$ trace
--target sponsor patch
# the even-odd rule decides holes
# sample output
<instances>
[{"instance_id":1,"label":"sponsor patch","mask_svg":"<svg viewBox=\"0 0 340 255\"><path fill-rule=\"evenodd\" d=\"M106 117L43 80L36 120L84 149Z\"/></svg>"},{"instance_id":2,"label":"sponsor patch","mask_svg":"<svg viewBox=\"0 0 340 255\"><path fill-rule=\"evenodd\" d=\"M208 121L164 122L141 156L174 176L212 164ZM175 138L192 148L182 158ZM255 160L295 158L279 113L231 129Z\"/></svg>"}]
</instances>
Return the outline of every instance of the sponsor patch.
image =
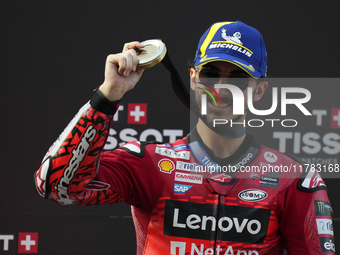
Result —
<instances>
[{"instance_id":1,"label":"sponsor patch","mask_svg":"<svg viewBox=\"0 0 340 255\"><path fill-rule=\"evenodd\" d=\"M253 173L248 174L251 176L249 176L252 181L256 181L259 176L259 174Z\"/></svg>"},{"instance_id":2,"label":"sponsor patch","mask_svg":"<svg viewBox=\"0 0 340 255\"><path fill-rule=\"evenodd\" d=\"M189 183L202 184L203 180L203 176L201 175L192 174L186 173L176 172L175 175L175 181L187 182Z\"/></svg>"},{"instance_id":3,"label":"sponsor patch","mask_svg":"<svg viewBox=\"0 0 340 255\"><path fill-rule=\"evenodd\" d=\"M272 163L276 162L278 158L274 153L268 151L264 153L264 157L268 162Z\"/></svg>"},{"instance_id":4,"label":"sponsor patch","mask_svg":"<svg viewBox=\"0 0 340 255\"><path fill-rule=\"evenodd\" d=\"M172 148L171 144L167 143L163 144L157 144L158 147L165 147Z\"/></svg>"},{"instance_id":5,"label":"sponsor patch","mask_svg":"<svg viewBox=\"0 0 340 255\"><path fill-rule=\"evenodd\" d=\"M177 151L180 150L190 150L189 146L185 144L183 144L173 147L173 150Z\"/></svg>"},{"instance_id":6,"label":"sponsor patch","mask_svg":"<svg viewBox=\"0 0 340 255\"><path fill-rule=\"evenodd\" d=\"M278 183L279 179L277 178L267 176L261 175L261 182L274 183L274 184Z\"/></svg>"},{"instance_id":7,"label":"sponsor patch","mask_svg":"<svg viewBox=\"0 0 340 255\"><path fill-rule=\"evenodd\" d=\"M334 235L333 230L333 224L331 219L322 218L320 219L316 219L317 227L319 235L320 234Z\"/></svg>"},{"instance_id":8,"label":"sponsor patch","mask_svg":"<svg viewBox=\"0 0 340 255\"><path fill-rule=\"evenodd\" d=\"M262 188L270 188L275 189L279 188L280 177L280 173L276 172L270 172L262 176L260 173L248 173L246 184Z\"/></svg>"},{"instance_id":9,"label":"sponsor patch","mask_svg":"<svg viewBox=\"0 0 340 255\"><path fill-rule=\"evenodd\" d=\"M253 53L252 51L244 46L242 40L241 41L242 36L241 32L237 31L232 34L228 35L226 29L222 29L221 32L221 38L225 40L223 41L217 41L213 42L209 45L209 49L215 49L220 48L229 49L235 51L248 57L251 57ZM207 56L205 60L208 58ZM213 58L215 57L211 57L209 58Z\"/></svg>"},{"instance_id":10,"label":"sponsor patch","mask_svg":"<svg viewBox=\"0 0 340 255\"><path fill-rule=\"evenodd\" d=\"M186 254L202 254L200 255L206 254L204 255L212 254L223 255L221 254L228 255L232 255L230 254L236 255L236 254L240 255L244 254L245 255L259 255L259 254L256 250L252 250L246 249L248 250L237 249L240 247L234 247L231 245L218 245L213 248L215 248L215 252L214 254L214 249L210 247L210 245L191 243L190 245L190 242L186 242L170 241L170 250L171 254L179 255Z\"/></svg>"},{"instance_id":11,"label":"sponsor patch","mask_svg":"<svg viewBox=\"0 0 340 255\"><path fill-rule=\"evenodd\" d=\"M249 165L252 161L254 157L255 154L251 153L253 152L248 152L238 163L234 164L234 167L236 167L236 169L241 169L241 167Z\"/></svg>"},{"instance_id":12,"label":"sponsor patch","mask_svg":"<svg viewBox=\"0 0 340 255\"><path fill-rule=\"evenodd\" d=\"M279 179L280 173L269 173L266 175L261 175L260 180L260 186L258 187L271 188L275 188L275 189L279 188L279 183L280 177Z\"/></svg>"},{"instance_id":13,"label":"sponsor patch","mask_svg":"<svg viewBox=\"0 0 340 255\"><path fill-rule=\"evenodd\" d=\"M174 187L174 193L179 193L183 194L187 191L192 187L192 185L176 184L175 182Z\"/></svg>"},{"instance_id":14,"label":"sponsor patch","mask_svg":"<svg viewBox=\"0 0 340 255\"><path fill-rule=\"evenodd\" d=\"M158 166L161 172L164 172L169 174L175 169L175 165L171 160L165 159L163 159L158 162Z\"/></svg>"},{"instance_id":15,"label":"sponsor patch","mask_svg":"<svg viewBox=\"0 0 340 255\"><path fill-rule=\"evenodd\" d=\"M331 217L333 213L333 212L332 208L328 202L324 201L316 200L315 202L314 200L315 211L315 215L318 216L327 216Z\"/></svg>"},{"instance_id":16,"label":"sponsor patch","mask_svg":"<svg viewBox=\"0 0 340 255\"><path fill-rule=\"evenodd\" d=\"M227 29L223 28L221 31L221 37L227 42L231 42L236 44L243 45L242 41L240 40L242 36L240 32L236 32L232 35L231 36L227 35Z\"/></svg>"},{"instance_id":17,"label":"sponsor patch","mask_svg":"<svg viewBox=\"0 0 340 255\"><path fill-rule=\"evenodd\" d=\"M237 206L223 205L204 204L180 201L166 200L165 206L164 223L164 235L171 236L191 238L205 240L211 240L212 235L217 237L217 240L224 241L241 242L255 244L263 243L263 241L267 234L271 211L270 209L254 208ZM218 210L225 212L223 215L218 215Z\"/></svg>"},{"instance_id":18,"label":"sponsor patch","mask_svg":"<svg viewBox=\"0 0 340 255\"><path fill-rule=\"evenodd\" d=\"M335 248L334 239L330 237L320 237L320 241L322 252L331 252L335 253Z\"/></svg>"},{"instance_id":19,"label":"sponsor patch","mask_svg":"<svg viewBox=\"0 0 340 255\"><path fill-rule=\"evenodd\" d=\"M164 148L158 147L156 145L155 153L165 156L173 158L177 158L189 160L190 158L190 152L188 151L183 151L177 152L172 149L168 148Z\"/></svg>"},{"instance_id":20,"label":"sponsor patch","mask_svg":"<svg viewBox=\"0 0 340 255\"><path fill-rule=\"evenodd\" d=\"M182 161L177 161L176 164L176 168L177 170L192 171L199 171L201 169L199 164L186 162Z\"/></svg>"},{"instance_id":21,"label":"sponsor patch","mask_svg":"<svg viewBox=\"0 0 340 255\"><path fill-rule=\"evenodd\" d=\"M212 174L208 176L209 179L219 183L228 184L234 184L234 183L237 179L230 175L225 173L221 173L223 174Z\"/></svg>"},{"instance_id":22,"label":"sponsor patch","mask_svg":"<svg viewBox=\"0 0 340 255\"><path fill-rule=\"evenodd\" d=\"M262 190L252 189L246 189L248 190L244 190L239 193L238 196L241 200L249 202L255 202L260 201L264 199L268 196L266 192Z\"/></svg>"}]
</instances>

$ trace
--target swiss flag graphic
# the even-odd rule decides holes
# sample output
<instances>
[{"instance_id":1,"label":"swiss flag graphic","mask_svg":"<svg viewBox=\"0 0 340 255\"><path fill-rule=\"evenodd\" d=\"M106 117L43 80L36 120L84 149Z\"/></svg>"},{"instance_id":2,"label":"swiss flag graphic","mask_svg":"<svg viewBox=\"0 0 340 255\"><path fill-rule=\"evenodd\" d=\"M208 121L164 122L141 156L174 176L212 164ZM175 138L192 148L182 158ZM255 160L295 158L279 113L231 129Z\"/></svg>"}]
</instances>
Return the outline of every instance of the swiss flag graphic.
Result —
<instances>
[{"instance_id":1,"label":"swiss flag graphic","mask_svg":"<svg viewBox=\"0 0 340 255\"><path fill-rule=\"evenodd\" d=\"M139 103L141 104L133 103L129 103L128 106L128 116L127 123L130 124L147 124L147 104L145 103Z\"/></svg>"},{"instance_id":2,"label":"swiss flag graphic","mask_svg":"<svg viewBox=\"0 0 340 255\"><path fill-rule=\"evenodd\" d=\"M332 108L331 111L331 128L340 128L340 108Z\"/></svg>"},{"instance_id":3,"label":"swiss flag graphic","mask_svg":"<svg viewBox=\"0 0 340 255\"><path fill-rule=\"evenodd\" d=\"M38 233L36 232L20 232L18 236L18 253L38 253Z\"/></svg>"}]
</instances>

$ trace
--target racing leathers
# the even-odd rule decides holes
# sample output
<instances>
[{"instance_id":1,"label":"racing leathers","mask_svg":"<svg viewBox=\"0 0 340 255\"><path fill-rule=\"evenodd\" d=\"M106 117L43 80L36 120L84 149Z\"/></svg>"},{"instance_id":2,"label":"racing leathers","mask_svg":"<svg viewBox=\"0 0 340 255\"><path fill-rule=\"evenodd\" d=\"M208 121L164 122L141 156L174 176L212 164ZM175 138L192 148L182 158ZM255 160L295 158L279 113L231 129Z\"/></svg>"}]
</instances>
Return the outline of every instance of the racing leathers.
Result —
<instances>
[{"instance_id":1,"label":"racing leathers","mask_svg":"<svg viewBox=\"0 0 340 255\"><path fill-rule=\"evenodd\" d=\"M335 254L331 206L327 196L325 183L317 172L309 169L297 160L276 150L265 147L248 135L234 155L225 159L216 158L203 143L195 129L188 136L173 143L162 144L133 141L113 151L102 152L108 135L113 113L107 114L100 105L87 103L78 113L47 153L40 168L35 174L36 189L41 196L64 206L75 205L95 205L116 203L122 201L131 205L137 238L137 254L206 255L235 255L284 254L287 250L289 255L314 254Z\"/></svg>"}]
</instances>

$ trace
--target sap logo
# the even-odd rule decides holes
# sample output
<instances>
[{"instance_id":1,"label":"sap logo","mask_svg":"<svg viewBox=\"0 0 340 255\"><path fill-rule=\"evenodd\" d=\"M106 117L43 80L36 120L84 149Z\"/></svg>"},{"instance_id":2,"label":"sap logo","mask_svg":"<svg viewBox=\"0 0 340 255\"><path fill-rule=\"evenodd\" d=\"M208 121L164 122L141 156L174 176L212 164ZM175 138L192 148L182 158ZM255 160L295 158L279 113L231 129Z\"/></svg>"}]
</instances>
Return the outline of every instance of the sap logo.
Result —
<instances>
[{"instance_id":1,"label":"sap logo","mask_svg":"<svg viewBox=\"0 0 340 255\"><path fill-rule=\"evenodd\" d=\"M175 182L174 187L174 193L184 193L189 190L192 186L193 185L189 185L177 184Z\"/></svg>"},{"instance_id":2,"label":"sap logo","mask_svg":"<svg viewBox=\"0 0 340 255\"><path fill-rule=\"evenodd\" d=\"M267 197L267 193L261 190L253 189L247 189L249 190L244 190L240 192L238 196L241 200L249 202L254 202L262 200L266 198Z\"/></svg>"},{"instance_id":3,"label":"sap logo","mask_svg":"<svg viewBox=\"0 0 340 255\"><path fill-rule=\"evenodd\" d=\"M268 151L264 153L264 156L267 161L271 163L272 163L276 162L278 158L274 153Z\"/></svg>"}]
</instances>

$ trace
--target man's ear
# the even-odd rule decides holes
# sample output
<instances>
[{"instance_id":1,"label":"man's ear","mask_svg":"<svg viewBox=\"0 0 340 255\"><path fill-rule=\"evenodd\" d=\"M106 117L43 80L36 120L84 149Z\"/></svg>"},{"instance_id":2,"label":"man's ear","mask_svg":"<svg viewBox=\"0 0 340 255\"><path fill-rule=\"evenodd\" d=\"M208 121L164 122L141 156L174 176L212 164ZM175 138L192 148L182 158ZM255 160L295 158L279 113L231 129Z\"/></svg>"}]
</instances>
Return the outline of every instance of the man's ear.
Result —
<instances>
[{"instance_id":1,"label":"man's ear","mask_svg":"<svg viewBox=\"0 0 340 255\"><path fill-rule=\"evenodd\" d=\"M253 96L253 101L255 102L261 99L264 93L268 86L268 82L266 81L262 82L261 82L257 85L256 90Z\"/></svg>"},{"instance_id":2,"label":"man's ear","mask_svg":"<svg viewBox=\"0 0 340 255\"><path fill-rule=\"evenodd\" d=\"M193 68L191 68L190 71L190 86L193 91L197 90L196 89L196 70Z\"/></svg>"}]
</instances>

